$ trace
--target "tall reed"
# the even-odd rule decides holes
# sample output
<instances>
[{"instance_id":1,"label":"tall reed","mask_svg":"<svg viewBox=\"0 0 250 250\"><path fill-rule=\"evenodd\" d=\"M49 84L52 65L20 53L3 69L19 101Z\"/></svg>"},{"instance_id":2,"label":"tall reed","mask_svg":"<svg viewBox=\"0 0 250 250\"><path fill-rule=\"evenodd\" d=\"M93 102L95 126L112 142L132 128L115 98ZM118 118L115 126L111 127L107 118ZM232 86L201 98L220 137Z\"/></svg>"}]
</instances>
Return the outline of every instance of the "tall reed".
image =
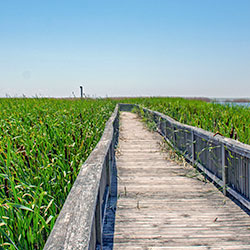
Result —
<instances>
[{"instance_id":1,"label":"tall reed","mask_svg":"<svg viewBox=\"0 0 250 250\"><path fill-rule=\"evenodd\" d=\"M77 175L82 164L100 139L106 122L115 108L115 102L108 100L66 100L44 99L0 99L0 248L7 249L42 249Z\"/></svg>"}]
</instances>

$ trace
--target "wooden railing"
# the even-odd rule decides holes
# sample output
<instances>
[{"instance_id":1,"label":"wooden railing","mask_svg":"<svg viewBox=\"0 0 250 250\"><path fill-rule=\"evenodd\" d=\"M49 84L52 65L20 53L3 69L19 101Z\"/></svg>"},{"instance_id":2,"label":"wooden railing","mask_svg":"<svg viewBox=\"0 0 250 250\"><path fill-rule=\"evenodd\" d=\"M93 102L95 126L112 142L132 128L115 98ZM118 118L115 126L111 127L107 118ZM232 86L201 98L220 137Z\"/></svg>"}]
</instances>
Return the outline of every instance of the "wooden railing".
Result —
<instances>
[{"instance_id":1,"label":"wooden railing","mask_svg":"<svg viewBox=\"0 0 250 250\"><path fill-rule=\"evenodd\" d=\"M102 234L105 212L108 198L111 194L111 177L115 167L115 146L117 142L119 130L119 117L118 104L107 123L103 134L99 142L82 167L73 186L57 219L53 229L44 247L45 250L65 250L96 249L97 246L102 250Z\"/></svg>"},{"instance_id":2,"label":"wooden railing","mask_svg":"<svg viewBox=\"0 0 250 250\"><path fill-rule=\"evenodd\" d=\"M170 144L195 166L196 166L208 176L217 184L221 187L225 195L229 194L242 204L247 208L250 209L250 146L231 139L220 136L196 127L185 125L161 113L157 112L135 105L142 115L151 121L154 121L158 130Z\"/></svg>"}]
</instances>

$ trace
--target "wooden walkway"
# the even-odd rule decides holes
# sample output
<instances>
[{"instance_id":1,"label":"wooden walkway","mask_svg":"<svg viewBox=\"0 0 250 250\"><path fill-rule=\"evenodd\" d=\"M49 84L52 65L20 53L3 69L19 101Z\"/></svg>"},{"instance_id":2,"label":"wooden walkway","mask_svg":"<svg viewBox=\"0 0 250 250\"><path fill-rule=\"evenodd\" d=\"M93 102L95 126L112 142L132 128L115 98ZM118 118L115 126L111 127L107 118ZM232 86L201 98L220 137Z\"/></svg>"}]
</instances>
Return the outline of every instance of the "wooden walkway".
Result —
<instances>
[{"instance_id":1,"label":"wooden walkway","mask_svg":"<svg viewBox=\"0 0 250 250\"><path fill-rule=\"evenodd\" d=\"M250 217L241 209L216 189L211 183L200 180L192 167L183 165L169 159L168 154L162 150L161 144L162 140L158 134L149 132L139 120L136 115L128 112L121 112L121 123L119 145L117 156L118 182L118 196L114 238L114 249L130 250L137 249L213 249L250 249Z\"/></svg>"}]
</instances>

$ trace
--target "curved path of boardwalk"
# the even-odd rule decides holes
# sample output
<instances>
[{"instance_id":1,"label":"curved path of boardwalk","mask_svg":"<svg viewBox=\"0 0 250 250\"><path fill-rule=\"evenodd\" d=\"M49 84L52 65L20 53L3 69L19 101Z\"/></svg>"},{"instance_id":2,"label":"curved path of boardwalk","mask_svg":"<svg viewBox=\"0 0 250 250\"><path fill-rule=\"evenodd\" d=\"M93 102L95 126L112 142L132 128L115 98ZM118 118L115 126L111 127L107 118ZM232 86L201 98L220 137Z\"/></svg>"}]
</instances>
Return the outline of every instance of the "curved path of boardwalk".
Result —
<instances>
[{"instance_id":1,"label":"curved path of boardwalk","mask_svg":"<svg viewBox=\"0 0 250 250\"><path fill-rule=\"evenodd\" d=\"M149 132L135 114L127 112L121 112L121 126L119 142L119 147L117 151L118 189L118 196L114 238L114 249L130 250L139 249L250 249L250 217L229 199L224 196L210 183L203 180L191 166L181 164L169 159L169 154L163 152L161 144L162 140L158 134Z\"/></svg>"}]
</instances>

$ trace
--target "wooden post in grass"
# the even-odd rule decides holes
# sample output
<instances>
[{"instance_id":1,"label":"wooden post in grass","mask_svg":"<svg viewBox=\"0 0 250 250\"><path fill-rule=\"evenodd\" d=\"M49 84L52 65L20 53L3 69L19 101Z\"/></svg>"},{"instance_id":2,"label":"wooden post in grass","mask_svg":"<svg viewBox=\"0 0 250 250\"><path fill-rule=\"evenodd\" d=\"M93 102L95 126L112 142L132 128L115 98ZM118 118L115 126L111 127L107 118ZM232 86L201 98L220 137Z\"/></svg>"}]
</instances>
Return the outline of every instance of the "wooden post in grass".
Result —
<instances>
[{"instance_id":1,"label":"wooden post in grass","mask_svg":"<svg viewBox=\"0 0 250 250\"><path fill-rule=\"evenodd\" d=\"M83 99L83 86L80 86L81 99L82 97Z\"/></svg>"}]
</instances>

